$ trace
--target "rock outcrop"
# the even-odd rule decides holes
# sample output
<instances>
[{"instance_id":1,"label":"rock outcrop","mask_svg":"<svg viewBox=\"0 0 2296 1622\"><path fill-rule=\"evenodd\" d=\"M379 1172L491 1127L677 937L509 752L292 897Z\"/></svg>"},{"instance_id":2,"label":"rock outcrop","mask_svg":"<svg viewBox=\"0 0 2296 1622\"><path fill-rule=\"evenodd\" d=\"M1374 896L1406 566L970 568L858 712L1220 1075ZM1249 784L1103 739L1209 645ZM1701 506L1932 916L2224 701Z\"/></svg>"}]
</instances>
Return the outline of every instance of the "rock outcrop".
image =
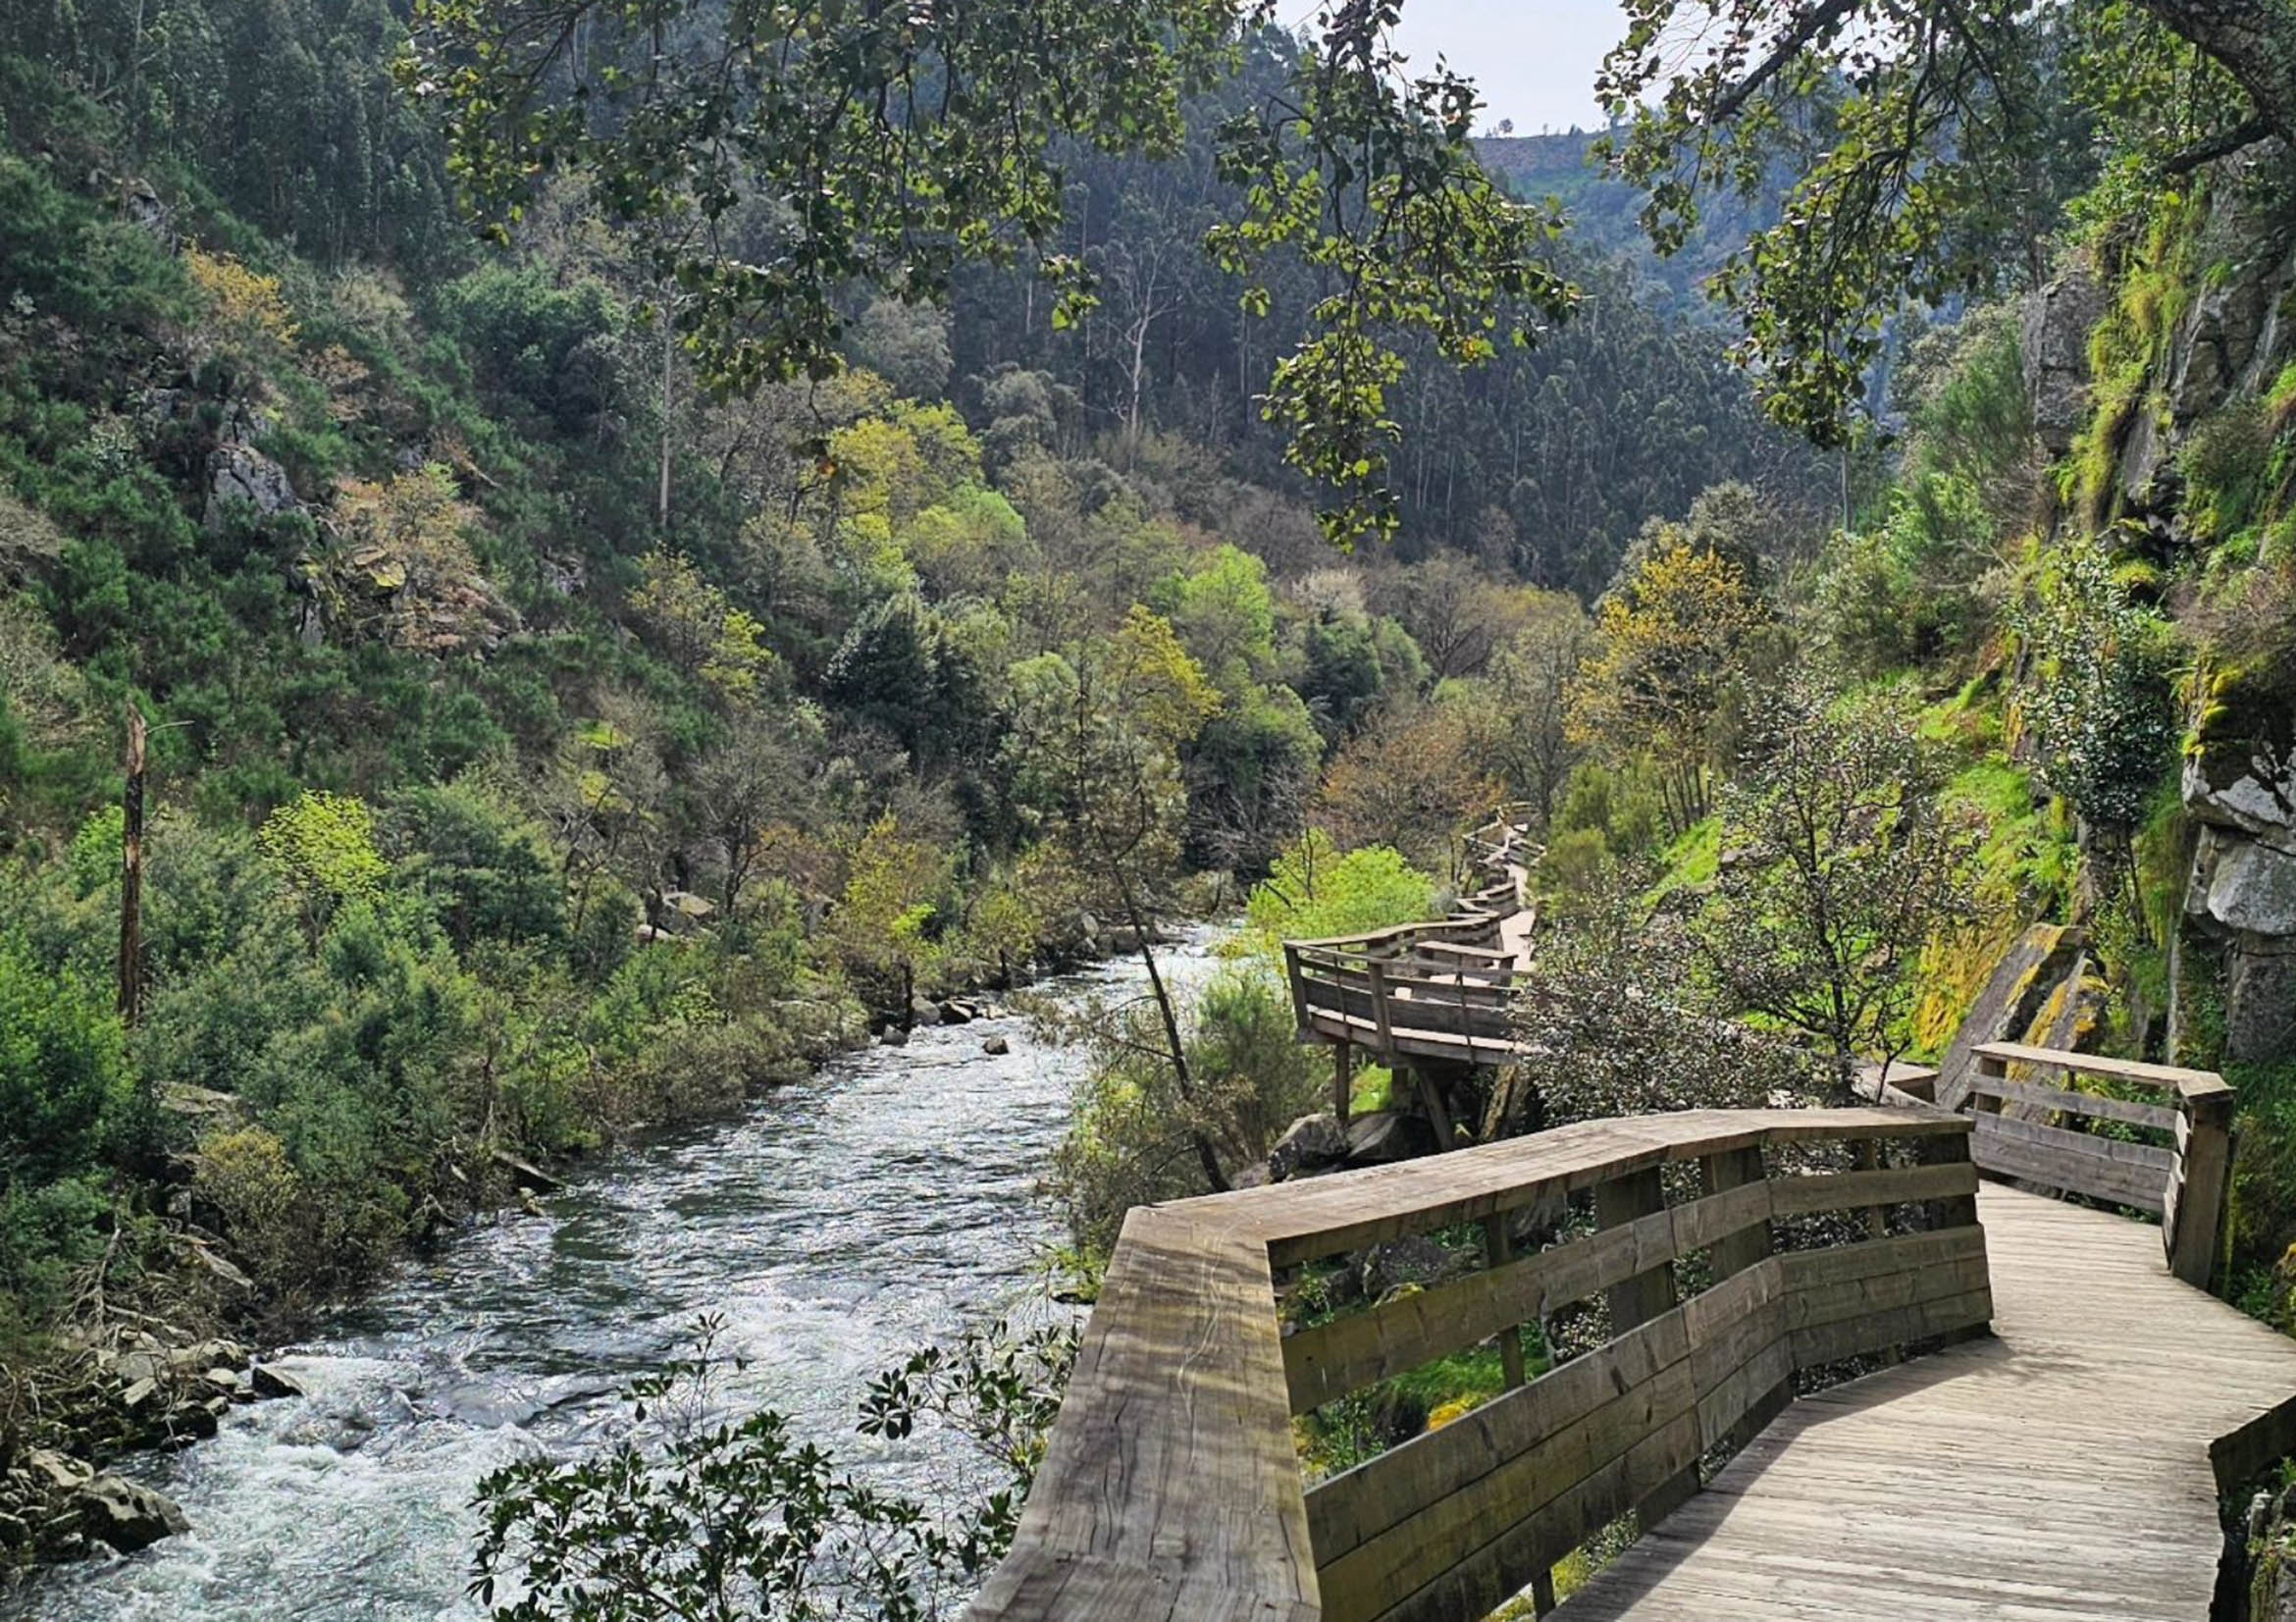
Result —
<instances>
[{"instance_id":1,"label":"rock outcrop","mask_svg":"<svg viewBox=\"0 0 2296 1622\"><path fill-rule=\"evenodd\" d=\"M2224 677L2216 686L2187 758L2182 780L2182 804L2201 827L2185 900L2185 914L2200 929L2220 941L2224 949L2225 1058L2233 1062L2268 1062L2296 1055L2296 722L2283 702Z\"/></svg>"},{"instance_id":2,"label":"rock outcrop","mask_svg":"<svg viewBox=\"0 0 2296 1622\"><path fill-rule=\"evenodd\" d=\"M2079 929L2042 923L2029 928L2001 959L1938 1064L1937 1102L1946 1109L1959 1109L1977 1073L1974 1049L1983 1043L2027 1040L2061 986L2080 977L2085 936Z\"/></svg>"}]
</instances>

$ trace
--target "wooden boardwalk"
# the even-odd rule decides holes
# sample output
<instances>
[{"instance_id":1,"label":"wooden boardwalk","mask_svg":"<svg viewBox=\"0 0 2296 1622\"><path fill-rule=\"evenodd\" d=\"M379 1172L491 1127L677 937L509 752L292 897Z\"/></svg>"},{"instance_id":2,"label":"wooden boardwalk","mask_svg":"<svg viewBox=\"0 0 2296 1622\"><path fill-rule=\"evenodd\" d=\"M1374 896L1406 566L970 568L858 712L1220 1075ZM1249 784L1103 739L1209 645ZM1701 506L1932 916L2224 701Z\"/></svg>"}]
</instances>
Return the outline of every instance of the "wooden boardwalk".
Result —
<instances>
[{"instance_id":1,"label":"wooden boardwalk","mask_svg":"<svg viewBox=\"0 0 2296 1622\"><path fill-rule=\"evenodd\" d=\"M1700 1491L1617 1559L1555 1614L1567 1621L1705 1622L1737 1616L1907 1622L1911 1619L2206 1619L2223 1543L2218 1515L2219 1473L2232 1485L2287 1447L2296 1425L2296 1344L2168 1274L2158 1228L1989 1183L1978 1195L1994 1287L1994 1337L1966 1343L1792 1403Z\"/></svg>"}]
</instances>

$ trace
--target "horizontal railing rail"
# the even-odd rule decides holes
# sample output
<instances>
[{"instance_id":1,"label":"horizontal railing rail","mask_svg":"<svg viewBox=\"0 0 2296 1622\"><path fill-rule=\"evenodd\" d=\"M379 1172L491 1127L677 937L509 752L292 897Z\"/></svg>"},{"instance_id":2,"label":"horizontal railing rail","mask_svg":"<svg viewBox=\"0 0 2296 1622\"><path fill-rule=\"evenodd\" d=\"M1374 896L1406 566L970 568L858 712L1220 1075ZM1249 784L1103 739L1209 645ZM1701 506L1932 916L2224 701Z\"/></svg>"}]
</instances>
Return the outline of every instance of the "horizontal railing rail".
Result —
<instances>
[{"instance_id":1,"label":"horizontal railing rail","mask_svg":"<svg viewBox=\"0 0 2296 1622\"><path fill-rule=\"evenodd\" d=\"M1589 1123L1422 1161L1136 1209L1127 1218L1012 1550L971 1606L970 1622L1449 1622L1483 1615L1629 1510L1646 1528L1697 1487L1700 1457L1758 1429L1789 1399L1798 1373L1984 1330L1992 1311L1967 1118L1901 1109L1685 1113ZM1506 1390L1481 1407L1320 1483L1303 1481L1292 1418L1496 1337ZM1479 1225L1483 1266L1284 1336L1275 1301L1278 1276L1383 1240ZM1592 1345L1539 1373L1532 1365L1565 1320L1593 1328Z\"/></svg>"},{"instance_id":2,"label":"horizontal railing rail","mask_svg":"<svg viewBox=\"0 0 2296 1622\"><path fill-rule=\"evenodd\" d=\"M2231 1164L2235 1089L2214 1073L2004 1042L1979 1045L1967 1102L1974 1113L1973 1158L1982 1171L2159 1216L2170 1272L2204 1289L2211 1286L2220 1254ZM2078 1075L2101 1078L2165 1099L2150 1103L2048 1084L2041 1076L2067 1078Z\"/></svg>"},{"instance_id":3,"label":"horizontal railing rail","mask_svg":"<svg viewBox=\"0 0 2296 1622\"><path fill-rule=\"evenodd\" d=\"M1500 1063L1516 1054L1511 1001L1521 965L1517 951L1506 945L1507 924L1528 909L1519 874L1535 859L1520 807L1502 807L1495 820L1466 837L1470 864L1489 879L1484 888L1459 899L1459 910L1447 918L1408 923L1354 935L1285 941L1285 965L1297 1029L1302 1037L1362 1048L1399 1059L1429 1058L1471 1063Z\"/></svg>"}]
</instances>

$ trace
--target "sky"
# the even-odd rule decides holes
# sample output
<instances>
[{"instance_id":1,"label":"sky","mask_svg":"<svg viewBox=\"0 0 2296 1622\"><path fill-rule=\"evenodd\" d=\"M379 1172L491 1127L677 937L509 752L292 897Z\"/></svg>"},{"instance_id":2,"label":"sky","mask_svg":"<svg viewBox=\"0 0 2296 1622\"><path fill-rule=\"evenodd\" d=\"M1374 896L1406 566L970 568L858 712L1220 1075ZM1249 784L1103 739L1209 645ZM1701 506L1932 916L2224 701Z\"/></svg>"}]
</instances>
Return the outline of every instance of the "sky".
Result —
<instances>
[{"instance_id":1,"label":"sky","mask_svg":"<svg viewBox=\"0 0 2296 1622\"><path fill-rule=\"evenodd\" d=\"M1543 129L1595 128L1603 122L1591 88L1604 52L1624 32L1625 22L1616 0L1403 0L1399 32L1403 48L1417 66L1432 67L1438 53L1457 71L1476 80L1488 106L1482 119L1485 130L1510 118L1517 133L1536 133Z\"/></svg>"}]
</instances>

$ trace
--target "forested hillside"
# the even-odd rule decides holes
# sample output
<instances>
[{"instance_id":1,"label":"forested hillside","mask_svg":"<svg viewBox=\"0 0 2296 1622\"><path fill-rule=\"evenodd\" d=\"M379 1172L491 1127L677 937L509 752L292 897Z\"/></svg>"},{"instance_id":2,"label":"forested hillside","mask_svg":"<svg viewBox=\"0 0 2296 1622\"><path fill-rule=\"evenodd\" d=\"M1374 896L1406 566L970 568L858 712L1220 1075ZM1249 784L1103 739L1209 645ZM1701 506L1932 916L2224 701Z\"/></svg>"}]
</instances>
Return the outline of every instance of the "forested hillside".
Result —
<instances>
[{"instance_id":1,"label":"forested hillside","mask_svg":"<svg viewBox=\"0 0 2296 1622\"><path fill-rule=\"evenodd\" d=\"M83 1550L74 1461L213 1432L242 1386L199 1391L216 1334L278 1334L604 1147L737 1107L840 1053L960 1020L1051 968L1141 949L1188 915L1242 918L1199 996L1175 996L1149 954L1138 1006L1044 1022L1080 1045L1068 1140L1037 1173L1069 1229L1063 1283L1088 1295L1131 1207L1293 1175L1319 1141L1335 1167L1615 1113L1842 1098L1865 1059L1946 1056L2005 962L2042 961L1997 1031L2226 1071L2246 1111L2227 1291L2263 1319L2296 1323L2296 854L2291 106L2240 38L2113 4L2022 21L1831 5L1739 85L1764 8L1649 2L1658 22L1726 14L1740 48L1707 64L1629 47L1604 70L1612 134L1472 140L1473 94L1448 78L1402 82L1378 15L1348 9L1295 39L1191 0L1152 19L1101 10L1049 45L1020 11L797 9L852 51L760 49L723 15L651 7L531 34L499 4L0 0L0 1560ZM1521 998L1524 1058L1430 1095L1375 1065L1336 1083L1383 1135L1373 1156L1316 1120L1332 1080L1296 1041L1279 944L1438 914L1461 884L1459 834L1507 802L1535 828L1539 936ZM1500 1390L1498 1352L1477 1347L1420 1386L1300 1425L1311 1467L1331 1470ZM1058 1395L1005 1385L989 1405L999 1467L1026 1479ZM495 1481L494 1561L563 1483L541 1466ZM975 1579L1013 1532L1004 1497L932 1556ZM916 1395L951 1368L930 1353L870 1397L889 1437ZM1295 1318L1337 1310L1338 1274L1286 1282Z\"/></svg>"},{"instance_id":2,"label":"forested hillside","mask_svg":"<svg viewBox=\"0 0 2296 1622\"><path fill-rule=\"evenodd\" d=\"M1835 485L1829 463L1763 427L1710 326L1682 319L1623 266L1583 258L1586 310L1538 345L1462 374L1424 355L1399 392L1403 527L1392 556L1332 552L1255 401L1315 287L1298 268L1249 316L1200 245L1238 195L1215 171L1210 127L1278 74L1292 47L1269 38L1187 114L1188 138L1170 161L1070 152L1072 252L1099 276L1099 307L1070 325L1021 271L966 270L948 313L854 291L840 373L727 394L705 388L675 323L686 295L568 178L489 245L458 211L440 136L391 82L405 28L394 12L197 1L117 15L26 2L0 16L0 841L9 866L0 936L10 1115L0 1256L9 1343L32 1351L55 1314L148 1296L193 1318L265 1319L335 1291L523 1177L508 1161L579 1151L635 1125L716 1109L947 994L1131 938L1171 913L1188 872L1255 879L1310 820L1438 863L1447 829L1490 794L1560 791L1559 685L1589 600L1641 526L1734 477L1746 547L1802 556ZM123 868L137 871L133 946L123 954ZM1551 711L1544 734L1520 734L1522 703Z\"/></svg>"}]
</instances>

